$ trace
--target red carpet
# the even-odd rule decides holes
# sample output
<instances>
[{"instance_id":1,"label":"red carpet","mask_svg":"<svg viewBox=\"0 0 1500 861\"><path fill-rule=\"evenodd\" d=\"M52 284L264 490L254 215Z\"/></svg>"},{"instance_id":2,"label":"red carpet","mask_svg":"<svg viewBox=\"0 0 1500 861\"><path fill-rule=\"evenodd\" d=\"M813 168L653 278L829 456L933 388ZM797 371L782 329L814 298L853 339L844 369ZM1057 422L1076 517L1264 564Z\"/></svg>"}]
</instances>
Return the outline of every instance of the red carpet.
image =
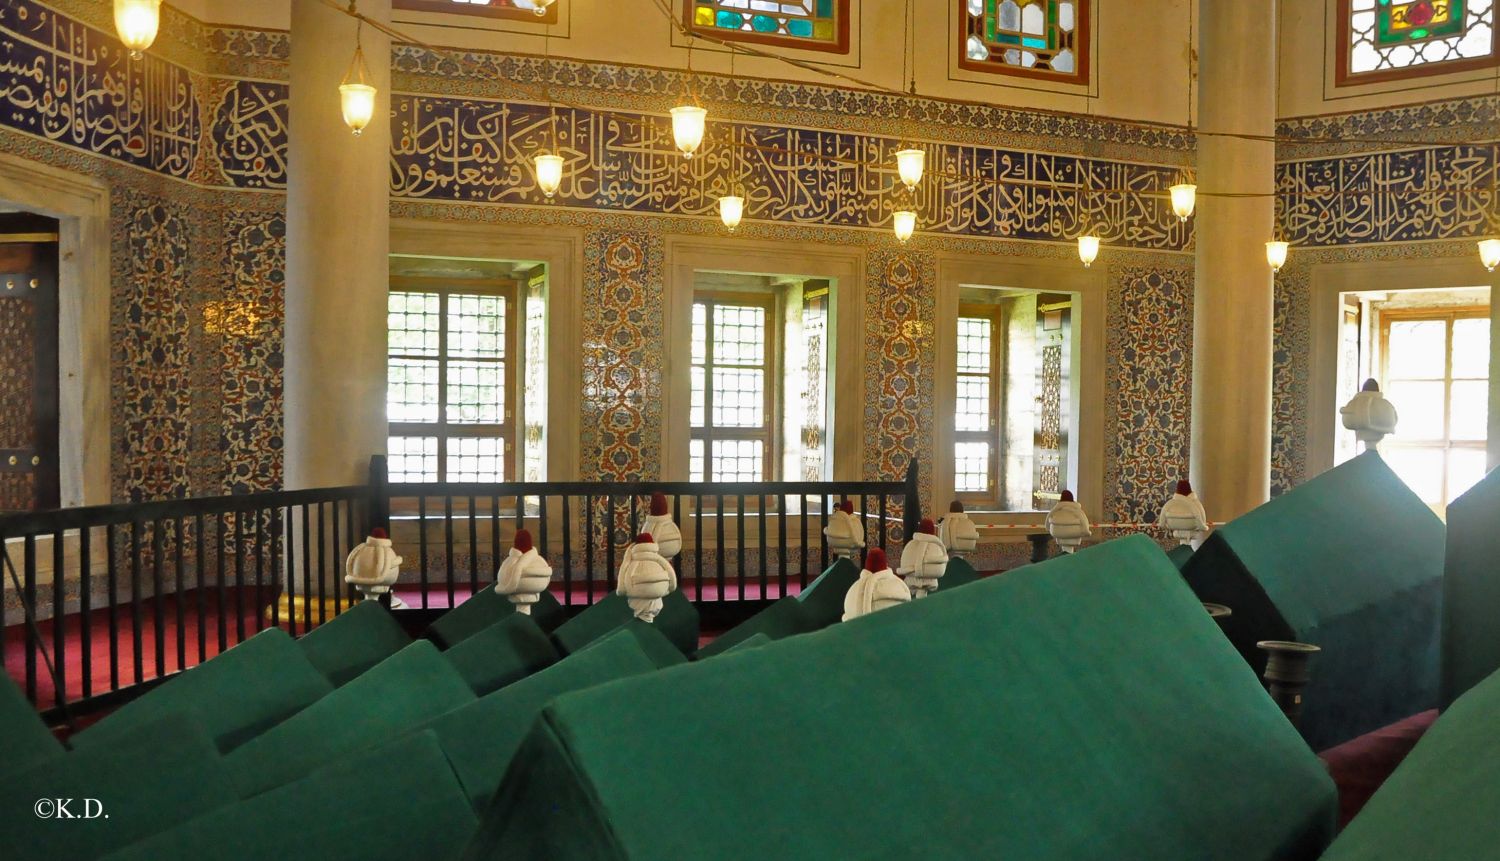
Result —
<instances>
[{"instance_id":1,"label":"red carpet","mask_svg":"<svg viewBox=\"0 0 1500 861\"><path fill-rule=\"evenodd\" d=\"M153 598L143 601L140 616L140 641L142 645L142 664L137 675L133 646L135 631L131 609L125 605L114 609L116 631L111 639L109 608L90 612L86 643L82 616L76 613L64 616L65 658L59 667L69 701L150 680L213 657L221 651L220 626L224 628L224 645L238 643L241 623L246 638L266 625L254 606L254 588L225 589L222 595L216 590L204 590L203 615L199 615L198 590L185 591L180 602L175 595L162 598L164 653L158 667L156 645L156 604ZM24 691L26 682L26 625L6 626L1 647L6 672ZM56 705L55 687L39 650L35 659L35 680L38 704L44 709ZM50 654L55 646L53 620L37 623L46 650ZM178 628L184 633L183 654L178 655ZM88 673L84 672L84 653L88 654Z\"/></svg>"}]
</instances>

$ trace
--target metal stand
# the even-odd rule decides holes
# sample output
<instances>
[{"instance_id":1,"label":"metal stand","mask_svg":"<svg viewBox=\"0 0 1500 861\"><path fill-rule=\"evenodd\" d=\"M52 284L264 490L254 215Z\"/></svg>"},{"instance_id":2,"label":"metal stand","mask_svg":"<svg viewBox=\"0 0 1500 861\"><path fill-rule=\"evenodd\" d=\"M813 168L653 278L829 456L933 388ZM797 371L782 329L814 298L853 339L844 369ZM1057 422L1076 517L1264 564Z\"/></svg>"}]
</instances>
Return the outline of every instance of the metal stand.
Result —
<instances>
[{"instance_id":1,"label":"metal stand","mask_svg":"<svg viewBox=\"0 0 1500 861\"><path fill-rule=\"evenodd\" d=\"M1313 656L1322 650L1318 647L1310 644L1288 641L1259 641L1256 646L1269 654L1264 676L1271 696L1294 727L1299 725L1303 702L1302 692L1310 679L1310 663Z\"/></svg>"}]
</instances>

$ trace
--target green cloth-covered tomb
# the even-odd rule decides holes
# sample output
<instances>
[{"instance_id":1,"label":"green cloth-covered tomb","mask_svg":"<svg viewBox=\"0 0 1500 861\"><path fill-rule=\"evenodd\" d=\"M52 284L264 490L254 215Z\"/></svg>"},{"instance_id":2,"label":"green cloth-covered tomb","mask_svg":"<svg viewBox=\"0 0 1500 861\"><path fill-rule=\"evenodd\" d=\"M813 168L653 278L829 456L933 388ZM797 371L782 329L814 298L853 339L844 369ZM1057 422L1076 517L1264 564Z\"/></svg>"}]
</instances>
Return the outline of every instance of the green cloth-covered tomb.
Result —
<instances>
[{"instance_id":1,"label":"green cloth-covered tomb","mask_svg":"<svg viewBox=\"0 0 1500 861\"><path fill-rule=\"evenodd\" d=\"M443 654L478 696L482 696L544 668L558 660L558 654L549 637L529 615L517 613L501 619L482 631L461 641Z\"/></svg>"},{"instance_id":2,"label":"green cloth-covered tomb","mask_svg":"<svg viewBox=\"0 0 1500 861\"><path fill-rule=\"evenodd\" d=\"M624 596L612 592L553 631L554 640L563 654L572 654L635 618ZM663 599L663 607L652 624L684 655L692 654L698 648L699 620L697 611L680 590L674 590Z\"/></svg>"},{"instance_id":3,"label":"green cloth-covered tomb","mask_svg":"<svg viewBox=\"0 0 1500 861\"><path fill-rule=\"evenodd\" d=\"M1437 720L1342 833L1324 857L1324 861L1468 861L1500 857L1500 716L1500 674L1493 674L1457 699Z\"/></svg>"},{"instance_id":4,"label":"green cloth-covered tomb","mask_svg":"<svg viewBox=\"0 0 1500 861\"><path fill-rule=\"evenodd\" d=\"M125 705L73 737L70 744L77 750L114 742L127 732L176 712L192 710L223 751L228 751L333 691L333 687L285 631L271 627L197 666L190 668Z\"/></svg>"},{"instance_id":5,"label":"green cloth-covered tomb","mask_svg":"<svg viewBox=\"0 0 1500 861\"><path fill-rule=\"evenodd\" d=\"M242 795L246 797L297 779L332 760L382 742L437 715L476 700L470 686L431 643L418 640L299 713L234 750L226 759Z\"/></svg>"},{"instance_id":6,"label":"green cloth-covered tomb","mask_svg":"<svg viewBox=\"0 0 1500 861\"><path fill-rule=\"evenodd\" d=\"M1442 701L1445 706L1500 668L1500 470L1495 470L1447 506L1447 530L1443 582Z\"/></svg>"},{"instance_id":7,"label":"green cloth-covered tomb","mask_svg":"<svg viewBox=\"0 0 1500 861\"><path fill-rule=\"evenodd\" d=\"M409 645L411 639L387 609L375 601L362 601L299 638L297 642L308 659L336 686L342 685Z\"/></svg>"},{"instance_id":8,"label":"green cloth-covered tomb","mask_svg":"<svg viewBox=\"0 0 1500 861\"><path fill-rule=\"evenodd\" d=\"M1318 476L1213 531L1184 567L1183 574L1202 601L1228 605L1233 614L1223 620L1225 633L1259 675L1266 657L1255 645L1260 640L1296 640L1319 646L1306 692L1301 728L1310 745L1320 751L1438 704L1439 630L1444 538L1444 525L1375 453L1366 453Z\"/></svg>"},{"instance_id":9,"label":"green cloth-covered tomb","mask_svg":"<svg viewBox=\"0 0 1500 861\"><path fill-rule=\"evenodd\" d=\"M1134 536L875 614L808 636L792 637L737 654L562 695L545 708L527 736L464 858L637 859L1022 858L1026 859L1149 858L1158 861L1313 861L1333 834L1336 810L1333 782L1153 541ZM744 731L748 727L802 728L806 735Z\"/></svg>"}]
</instances>

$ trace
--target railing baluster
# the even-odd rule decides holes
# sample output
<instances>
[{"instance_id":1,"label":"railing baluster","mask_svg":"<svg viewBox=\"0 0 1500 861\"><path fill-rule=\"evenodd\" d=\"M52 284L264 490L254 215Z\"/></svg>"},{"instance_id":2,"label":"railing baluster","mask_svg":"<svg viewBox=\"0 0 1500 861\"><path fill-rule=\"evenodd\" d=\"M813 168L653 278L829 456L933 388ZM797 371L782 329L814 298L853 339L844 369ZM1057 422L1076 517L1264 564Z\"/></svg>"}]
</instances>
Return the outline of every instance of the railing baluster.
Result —
<instances>
[{"instance_id":1,"label":"railing baluster","mask_svg":"<svg viewBox=\"0 0 1500 861\"><path fill-rule=\"evenodd\" d=\"M174 547L175 551L174 578L174 607L175 611L177 668L181 670L188 666L186 640L186 614L185 599L186 582L185 559L185 523L183 517L177 517L174 522Z\"/></svg>"},{"instance_id":2,"label":"railing baluster","mask_svg":"<svg viewBox=\"0 0 1500 861\"><path fill-rule=\"evenodd\" d=\"M356 518L356 507L354 499L347 499L344 504L345 516L345 543L340 553L335 553L335 577L340 583L339 573L342 569L343 561L346 557L362 539L357 527ZM356 591L353 584L345 584L343 593L345 598L335 610L341 613L344 608L352 607L356 600ZM366 520L372 519L367 515Z\"/></svg>"},{"instance_id":3,"label":"railing baluster","mask_svg":"<svg viewBox=\"0 0 1500 861\"><path fill-rule=\"evenodd\" d=\"M500 537L499 500L498 494L493 494L490 498L491 509L490 516L490 522L492 561L492 567L497 572L502 559Z\"/></svg>"},{"instance_id":4,"label":"railing baluster","mask_svg":"<svg viewBox=\"0 0 1500 861\"><path fill-rule=\"evenodd\" d=\"M721 602L726 600L726 581L727 551L725 537L724 512L724 497L721 493L716 496L715 518L716 538L716 560L717 564L716 581L717 592L716 600Z\"/></svg>"},{"instance_id":5,"label":"railing baluster","mask_svg":"<svg viewBox=\"0 0 1500 861\"><path fill-rule=\"evenodd\" d=\"M477 525L475 517L477 501L475 496L472 494L468 496L468 528L470 556L470 593L471 597L479 591L478 562L477 535Z\"/></svg>"},{"instance_id":6,"label":"railing baluster","mask_svg":"<svg viewBox=\"0 0 1500 861\"><path fill-rule=\"evenodd\" d=\"M777 598L787 596L788 582L787 569L788 565L787 538L787 496L783 494L778 497L778 569L779 573L778 582L779 594Z\"/></svg>"},{"instance_id":7,"label":"railing baluster","mask_svg":"<svg viewBox=\"0 0 1500 861\"><path fill-rule=\"evenodd\" d=\"M607 595L613 592L616 586L615 551L615 496L611 493L608 497L608 515L605 522L606 571L608 586Z\"/></svg>"},{"instance_id":8,"label":"railing baluster","mask_svg":"<svg viewBox=\"0 0 1500 861\"><path fill-rule=\"evenodd\" d=\"M279 627L281 598L287 597L289 606L289 591L285 589L278 590L275 586L276 581L280 579L281 572L287 571L287 567L284 563L284 554L282 544L284 517L289 517L289 511L284 512L278 508L270 508L268 512L271 529L271 572L273 580L273 598L270 604L270 627ZM281 595L274 595L279 590Z\"/></svg>"},{"instance_id":9,"label":"railing baluster","mask_svg":"<svg viewBox=\"0 0 1500 861\"><path fill-rule=\"evenodd\" d=\"M453 497L451 493L444 493L444 533L446 588L448 602L447 607L451 608L455 606L454 567L454 538L452 514L453 509L452 505Z\"/></svg>"},{"instance_id":10,"label":"railing baluster","mask_svg":"<svg viewBox=\"0 0 1500 861\"><path fill-rule=\"evenodd\" d=\"M822 494L820 509L820 524L819 533L821 545L819 572L826 571L829 566L829 550L826 530L828 522L830 497Z\"/></svg>"},{"instance_id":11,"label":"railing baluster","mask_svg":"<svg viewBox=\"0 0 1500 861\"><path fill-rule=\"evenodd\" d=\"M800 523L800 546L799 550L800 564L799 590L807 587L809 580L809 572L808 568L809 554L808 509L807 495L799 495Z\"/></svg>"},{"instance_id":12,"label":"railing baluster","mask_svg":"<svg viewBox=\"0 0 1500 861\"><path fill-rule=\"evenodd\" d=\"M144 678L142 630L141 559L142 528L144 524L139 520L133 520L131 524L131 552L130 563L132 626L132 655L135 684L140 684Z\"/></svg>"},{"instance_id":13,"label":"railing baluster","mask_svg":"<svg viewBox=\"0 0 1500 861\"><path fill-rule=\"evenodd\" d=\"M198 618L197 619L198 663L206 661L207 641L207 604L205 530L205 521L203 513L197 513L194 518L195 559L194 564Z\"/></svg>"},{"instance_id":14,"label":"railing baluster","mask_svg":"<svg viewBox=\"0 0 1500 861\"><path fill-rule=\"evenodd\" d=\"M65 533L59 530L53 534L53 614L52 618L53 648L52 658L55 673L54 688L54 702L59 707L64 706L67 698L66 674L67 656L65 599L66 595L65 558Z\"/></svg>"},{"instance_id":15,"label":"railing baluster","mask_svg":"<svg viewBox=\"0 0 1500 861\"><path fill-rule=\"evenodd\" d=\"M153 596L153 639L155 662L155 676L159 678L166 675L166 652L165 629L166 625L165 588L163 569L163 559L165 546L162 520L154 520L151 524L151 569Z\"/></svg>"},{"instance_id":16,"label":"railing baluster","mask_svg":"<svg viewBox=\"0 0 1500 861\"><path fill-rule=\"evenodd\" d=\"M225 516L223 511L215 514L214 543L216 578L216 599L218 652L223 653L228 647L226 576L225 548L226 542Z\"/></svg>"},{"instance_id":17,"label":"railing baluster","mask_svg":"<svg viewBox=\"0 0 1500 861\"><path fill-rule=\"evenodd\" d=\"M737 498L737 515L736 520L738 569L737 584L738 600L744 600L745 594L746 566L746 549L745 518L746 514L745 495L740 493Z\"/></svg>"},{"instance_id":18,"label":"railing baluster","mask_svg":"<svg viewBox=\"0 0 1500 861\"><path fill-rule=\"evenodd\" d=\"M585 494L585 579L587 603L592 605L594 597L595 578L594 563L594 548L595 544L594 511L595 504L593 495ZM571 592L565 595L566 603L570 606L573 602Z\"/></svg>"},{"instance_id":19,"label":"railing baluster","mask_svg":"<svg viewBox=\"0 0 1500 861\"><path fill-rule=\"evenodd\" d=\"M570 496L564 492L561 497L563 582L565 594L571 597L573 580L572 569L571 528L571 517Z\"/></svg>"},{"instance_id":20,"label":"railing baluster","mask_svg":"<svg viewBox=\"0 0 1500 861\"><path fill-rule=\"evenodd\" d=\"M629 508L629 520L631 537L632 541L636 535L640 534L640 529L638 511L638 498L633 494L626 497Z\"/></svg>"},{"instance_id":21,"label":"railing baluster","mask_svg":"<svg viewBox=\"0 0 1500 861\"><path fill-rule=\"evenodd\" d=\"M320 501L317 504L317 572L318 616L320 625L326 623L327 619L326 614L328 571L325 556L327 539L325 529L327 518L324 502Z\"/></svg>"},{"instance_id":22,"label":"railing baluster","mask_svg":"<svg viewBox=\"0 0 1500 861\"><path fill-rule=\"evenodd\" d=\"M233 515L235 556L234 561L236 624L236 642L242 642L245 638L246 629L245 625L244 598L245 586L243 565L244 559L243 545L244 541L244 517L243 512L237 512Z\"/></svg>"},{"instance_id":23,"label":"railing baluster","mask_svg":"<svg viewBox=\"0 0 1500 861\"><path fill-rule=\"evenodd\" d=\"M549 550L549 536L548 497L544 495L539 495L538 531L537 542L538 553L544 558L548 558Z\"/></svg>"},{"instance_id":24,"label":"railing baluster","mask_svg":"<svg viewBox=\"0 0 1500 861\"><path fill-rule=\"evenodd\" d=\"M759 497L758 524L759 561L760 597L763 601L768 598L768 561L769 551L767 539L767 524L768 514L766 506L767 496L762 493Z\"/></svg>"},{"instance_id":25,"label":"railing baluster","mask_svg":"<svg viewBox=\"0 0 1500 861\"><path fill-rule=\"evenodd\" d=\"M255 586L253 607L255 616L257 631L264 630L266 625L264 609L264 579L266 515L262 509L256 509L254 513L255 521L254 541L255 561Z\"/></svg>"},{"instance_id":26,"label":"railing baluster","mask_svg":"<svg viewBox=\"0 0 1500 861\"><path fill-rule=\"evenodd\" d=\"M116 525L112 523L106 525L105 537L106 553L107 606L108 610L107 624L109 643L111 691L119 689L118 621L117 594L118 587L117 536Z\"/></svg>"},{"instance_id":27,"label":"railing baluster","mask_svg":"<svg viewBox=\"0 0 1500 861\"><path fill-rule=\"evenodd\" d=\"M419 554L421 593L421 607L425 610L429 608L428 540L426 527L427 507L427 498L424 494L418 496L418 520Z\"/></svg>"},{"instance_id":28,"label":"railing baluster","mask_svg":"<svg viewBox=\"0 0 1500 861\"><path fill-rule=\"evenodd\" d=\"M31 703L38 703L37 673L37 651L40 645L33 634L40 629L40 620L36 618L37 596L37 570L35 536L27 534L24 539L23 548L23 612L26 618L24 662L26 696Z\"/></svg>"},{"instance_id":29,"label":"railing baluster","mask_svg":"<svg viewBox=\"0 0 1500 861\"><path fill-rule=\"evenodd\" d=\"M313 599L312 578L312 535L310 519L310 504L305 503L300 506L301 512L302 572L302 609L301 614L304 634L313 628L313 617L311 605Z\"/></svg>"},{"instance_id":30,"label":"railing baluster","mask_svg":"<svg viewBox=\"0 0 1500 861\"><path fill-rule=\"evenodd\" d=\"M91 573L92 555L91 540L93 532L90 526L79 527L79 560L80 582L79 596L80 604L80 668L81 694L84 699L90 698L93 692L92 675L92 590ZM3 547L3 539L0 539L0 547Z\"/></svg>"},{"instance_id":31,"label":"railing baluster","mask_svg":"<svg viewBox=\"0 0 1500 861\"><path fill-rule=\"evenodd\" d=\"M879 544L883 550L886 546L887 540L887 495L883 493L878 495L878 522Z\"/></svg>"},{"instance_id":32,"label":"railing baluster","mask_svg":"<svg viewBox=\"0 0 1500 861\"><path fill-rule=\"evenodd\" d=\"M703 568L705 553L703 534L702 503L703 498L701 494L694 494L694 501L695 570L694 585L694 600L702 601Z\"/></svg>"}]
</instances>

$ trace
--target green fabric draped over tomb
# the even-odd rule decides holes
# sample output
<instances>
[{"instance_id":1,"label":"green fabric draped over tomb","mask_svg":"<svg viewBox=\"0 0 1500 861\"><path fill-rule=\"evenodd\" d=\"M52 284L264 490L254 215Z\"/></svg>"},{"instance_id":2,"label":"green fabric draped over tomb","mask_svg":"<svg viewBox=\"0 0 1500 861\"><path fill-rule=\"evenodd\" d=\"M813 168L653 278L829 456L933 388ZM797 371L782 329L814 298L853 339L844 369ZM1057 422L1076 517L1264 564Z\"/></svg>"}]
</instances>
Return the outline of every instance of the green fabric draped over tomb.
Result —
<instances>
[{"instance_id":1,"label":"green fabric draped over tomb","mask_svg":"<svg viewBox=\"0 0 1500 861\"><path fill-rule=\"evenodd\" d=\"M443 614L429 626L424 635L445 649L450 648L467 638L516 613L514 604L505 596L497 594L492 585L477 592L467 600ZM566 612L551 592L542 592L533 607L530 616L544 631L551 632L566 620Z\"/></svg>"},{"instance_id":2,"label":"green fabric draped over tomb","mask_svg":"<svg viewBox=\"0 0 1500 861\"><path fill-rule=\"evenodd\" d=\"M71 744L77 750L113 743L126 733L169 714L192 710L222 750L227 752L334 690L332 685L286 632L272 627L197 666L183 672L133 700L73 737Z\"/></svg>"},{"instance_id":3,"label":"green fabric draped over tomb","mask_svg":"<svg viewBox=\"0 0 1500 861\"><path fill-rule=\"evenodd\" d=\"M418 640L282 723L242 745L226 757L242 795L249 796L295 780L334 759L380 743L427 720L475 700L472 689L432 643Z\"/></svg>"},{"instance_id":4,"label":"green fabric draped over tomb","mask_svg":"<svg viewBox=\"0 0 1500 861\"><path fill-rule=\"evenodd\" d=\"M209 732L189 713L169 715L121 734L109 744L66 754L0 780L0 849L7 861L86 861L237 801L229 770ZM77 818L91 813L85 799L97 799L99 815L90 819L40 818L33 809L39 799L73 799L67 810Z\"/></svg>"},{"instance_id":5,"label":"green fabric draped over tomb","mask_svg":"<svg viewBox=\"0 0 1500 861\"><path fill-rule=\"evenodd\" d=\"M34 706L8 676L0 675L0 776L25 769L60 756L64 753L64 748L41 719Z\"/></svg>"},{"instance_id":6,"label":"green fabric draped over tomb","mask_svg":"<svg viewBox=\"0 0 1500 861\"><path fill-rule=\"evenodd\" d=\"M657 666L642 649L638 638L624 630L602 638L599 642L539 672L459 708L426 721L420 727L435 731L445 750L449 753L467 796L476 810L486 807L526 733L544 704L559 694L654 670Z\"/></svg>"},{"instance_id":7,"label":"green fabric draped over tomb","mask_svg":"<svg viewBox=\"0 0 1500 861\"><path fill-rule=\"evenodd\" d=\"M635 618L625 598L617 593L611 593L553 631L554 640L563 654L571 654ZM652 623L684 655L692 654L698 648L699 620L697 611L679 589L663 598L663 608Z\"/></svg>"},{"instance_id":8,"label":"green fabric draped over tomb","mask_svg":"<svg viewBox=\"0 0 1500 861\"><path fill-rule=\"evenodd\" d=\"M1443 584L1442 701L1445 706L1500 668L1500 470L1495 470L1447 507L1447 526Z\"/></svg>"},{"instance_id":9,"label":"green fabric draped over tomb","mask_svg":"<svg viewBox=\"0 0 1500 861\"><path fill-rule=\"evenodd\" d=\"M363 601L299 638L297 642L308 659L336 686L344 684L408 645L412 641L388 610L375 601Z\"/></svg>"},{"instance_id":10,"label":"green fabric draped over tomb","mask_svg":"<svg viewBox=\"0 0 1500 861\"><path fill-rule=\"evenodd\" d=\"M243 801L213 811L106 856L111 861L161 861L165 859L215 859L219 861L319 861L330 858L453 858L477 824L448 758L432 731L410 734L319 769L298 780Z\"/></svg>"},{"instance_id":11,"label":"green fabric draped over tomb","mask_svg":"<svg viewBox=\"0 0 1500 861\"><path fill-rule=\"evenodd\" d=\"M1223 620L1225 633L1258 674L1264 670L1265 654L1254 645L1260 640L1296 640L1320 646L1305 694L1302 729L1309 744L1319 751L1438 704L1440 610L1445 532L1442 522L1375 453L1366 453L1318 476L1225 525L1218 527L1192 556L1182 572L1202 601L1228 605L1233 614Z\"/></svg>"},{"instance_id":12,"label":"green fabric draped over tomb","mask_svg":"<svg viewBox=\"0 0 1500 861\"><path fill-rule=\"evenodd\" d=\"M1500 706L1500 674L1492 674L1458 698L1438 719L1342 833L1324 857L1324 861L1466 861L1496 858L1500 849L1500 733L1496 733Z\"/></svg>"},{"instance_id":13,"label":"green fabric draped over tomb","mask_svg":"<svg viewBox=\"0 0 1500 861\"><path fill-rule=\"evenodd\" d=\"M540 670L558 660L558 653L547 635L529 615L516 613L500 620L448 649L443 654L478 696L482 696Z\"/></svg>"},{"instance_id":14,"label":"green fabric draped over tomb","mask_svg":"<svg viewBox=\"0 0 1500 861\"><path fill-rule=\"evenodd\" d=\"M1330 778L1154 542L1135 536L828 628L746 651L560 696L542 711L513 762L464 858L635 859L1023 858L1027 859L1130 858L1312 861L1331 838L1335 821L1335 792Z\"/></svg>"}]
</instances>

